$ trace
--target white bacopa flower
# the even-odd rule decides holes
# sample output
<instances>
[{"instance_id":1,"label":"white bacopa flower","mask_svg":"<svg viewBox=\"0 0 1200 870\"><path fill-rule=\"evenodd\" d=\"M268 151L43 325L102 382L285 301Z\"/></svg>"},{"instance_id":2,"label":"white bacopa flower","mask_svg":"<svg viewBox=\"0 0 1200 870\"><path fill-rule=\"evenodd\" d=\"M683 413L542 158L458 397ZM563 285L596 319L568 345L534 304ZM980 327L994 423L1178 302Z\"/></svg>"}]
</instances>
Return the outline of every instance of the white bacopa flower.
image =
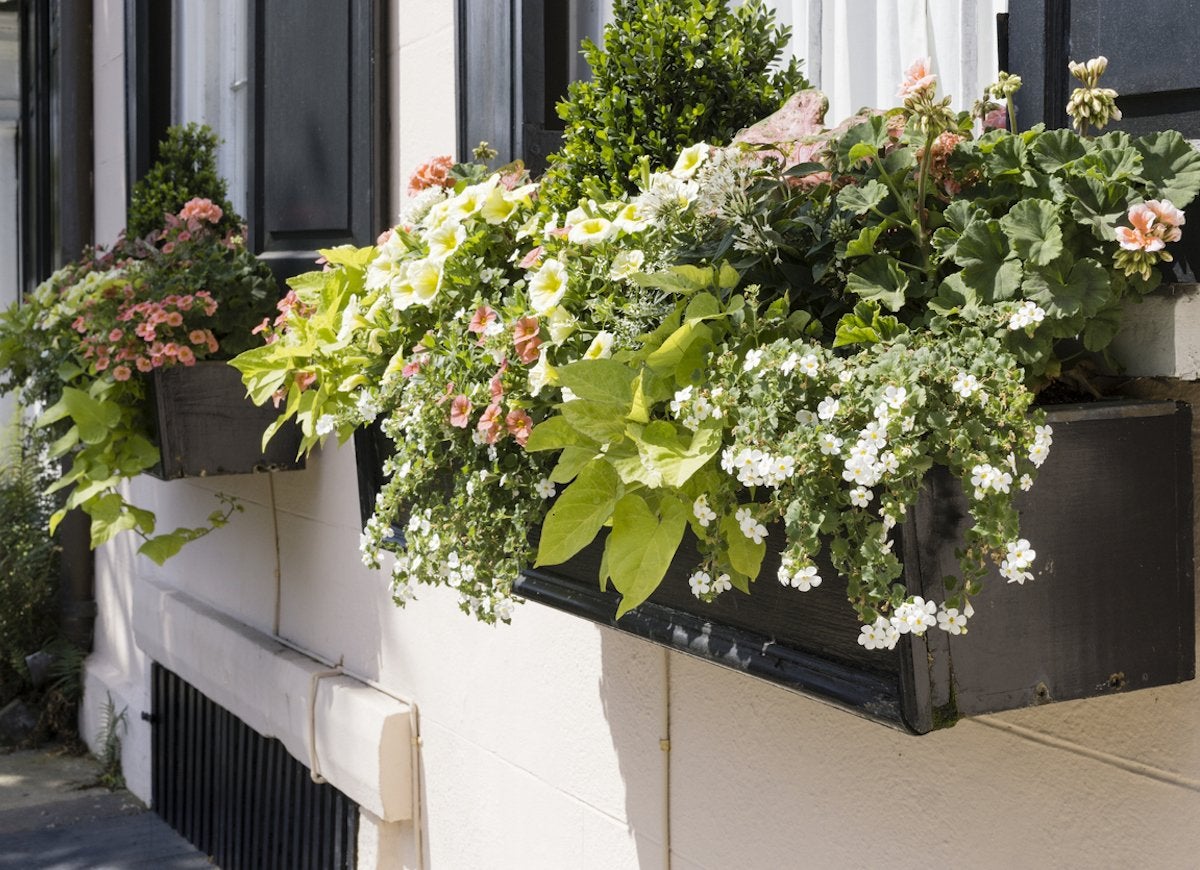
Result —
<instances>
[{"instance_id":1,"label":"white bacopa flower","mask_svg":"<svg viewBox=\"0 0 1200 870\"><path fill-rule=\"evenodd\" d=\"M912 633L919 636L924 634L927 629L936 625L937 604L932 601L926 601L920 596L914 596L911 600L904 603L897 608L890 621L893 628L901 634Z\"/></svg>"},{"instance_id":2,"label":"white bacopa flower","mask_svg":"<svg viewBox=\"0 0 1200 870\"><path fill-rule=\"evenodd\" d=\"M535 491L538 496L543 499L552 498L556 492L555 484L547 478L543 478L535 484Z\"/></svg>"},{"instance_id":3,"label":"white bacopa flower","mask_svg":"<svg viewBox=\"0 0 1200 870\"><path fill-rule=\"evenodd\" d=\"M611 221L602 217L589 217L574 224L568 232L568 242L579 245L595 245L608 240L614 235L615 229Z\"/></svg>"},{"instance_id":4,"label":"white bacopa flower","mask_svg":"<svg viewBox=\"0 0 1200 870\"><path fill-rule=\"evenodd\" d=\"M838 378L839 382L843 384L848 383L852 379L853 375L852 371L847 370L843 370L838 373Z\"/></svg>"},{"instance_id":5,"label":"white bacopa flower","mask_svg":"<svg viewBox=\"0 0 1200 870\"><path fill-rule=\"evenodd\" d=\"M956 394L963 398L969 398L980 386L978 381L975 375L962 372L958 372L952 384L952 391Z\"/></svg>"},{"instance_id":6,"label":"white bacopa flower","mask_svg":"<svg viewBox=\"0 0 1200 870\"><path fill-rule=\"evenodd\" d=\"M820 420L825 421L832 420L837 413L840 407L839 401L831 397L827 397L818 404L817 411L817 415Z\"/></svg>"},{"instance_id":7,"label":"white bacopa flower","mask_svg":"<svg viewBox=\"0 0 1200 870\"><path fill-rule=\"evenodd\" d=\"M790 375L799 362L800 358L797 354L791 353L784 359L780 365L781 372L785 375Z\"/></svg>"},{"instance_id":8,"label":"white bacopa flower","mask_svg":"<svg viewBox=\"0 0 1200 870\"><path fill-rule=\"evenodd\" d=\"M889 622L885 617L879 616L873 624L861 626L858 643L869 650L882 649L894 649L899 638L899 633Z\"/></svg>"},{"instance_id":9,"label":"white bacopa flower","mask_svg":"<svg viewBox=\"0 0 1200 870\"><path fill-rule=\"evenodd\" d=\"M689 583L692 593L695 597L700 598L709 594L712 587L712 580L710 575L704 571L697 571L690 576Z\"/></svg>"},{"instance_id":10,"label":"white bacopa flower","mask_svg":"<svg viewBox=\"0 0 1200 870\"><path fill-rule=\"evenodd\" d=\"M893 410L900 410L907 398L907 391L905 387L899 387L892 385L888 385L884 390L882 396L883 401Z\"/></svg>"},{"instance_id":11,"label":"white bacopa flower","mask_svg":"<svg viewBox=\"0 0 1200 870\"><path fill-rule=\"evenodd\" d=\"M1011 315L1008 326L1011 331L1015 331L1027 328L1043 321L1045 316L1045 311L1031 301L1027 300Z\"/></svg>"},{"instance_id":12,"label":"white bacopa flower","mask_svg":"<svg viewBox=\"0 0 1200 870\"><path fill-rule=\"evenodd\" d=\"M799 568L792 572L786 584L802 592L807 592L821 584L822 579L817 572L817 567L810 565Z\"/></svg>"},{"instance_id":13,"label":"white bacopa flower","mask_svg":"<svg viewBox=\"0 0 1200 870\"><path fill-rule=\"evenodd\" d=\"M670 174L677 179L691 179L708 157L709 146L703 142L699 142L683 150Z\"/></svg>"},{"instance_id":14,"label":"white bacopa flower","mask_svg":"<svg viewBox=\"0 0 1200 870\"><path fill-rule=\"evenodd\" d=\"M743 365L743 369L748 372L753 370L759 366L765 353L759 348L754 348L747 352Z\"/></svg>"},{"instance_id":15,"label":"white bacopa flower","mask_svg":"<svg viewBox=\"0 0 1200 870\"><path fill-rule=\"evenodd\" d=\"M555 258L546 261L532 277L529 286L529 297L531 306L536 314L544 316L550 313L559 303L568 289L568 277L565 264Z\"/></svg>"},{"instance_id":16,"label":"white bacopa flower","mask_svg":"<svg viewBox=\"0 0 1200 870\"><path fill-rule=\"evenodd\" d=\"M819 362L816 356L812 354L808 354L800 359L799 364L802 373L807 376L812 377L818 374L820 369Z\"/></svg>"},{"instance_id":17,"label":"white bacopa flower","mask_svg":"<svg viewBox=\"0 0 1200 870\"><path fill-rule=\"evenodd\" d=\"M860 441L872 446L877 451L886 445L887 441L886 427L877 421L873 421L866 426L859 434Z\"/></svg>"},{"instance_id":18,"label":"white bacopa flower","mask_svg":"<svg viewBox=\"0 0 1200 870\"><path fill-rule=\"evenodd\" d=\"M851 503L855 506L861 508L866 508L873 497L873 492L861 486L857 486L849 492Z\"/></svg>"},{"instance_id":19,"label":"white bacopa flower","mask_svg":"<svg viewBox=\"0 0 1200 870\"><path fill-rule=\"evenodd\" d=\"M819 420L818 416L813 412L807 409L801 409L796 412L795 418L797 423L806 426L815 426Z\"/></svg>"},{"instance_id":20,"label":"white bacopa flower","mask_svg":"<svg viewBox=\"0 0 1200 870\"><path fill-rule=\"evenodd\" d=\"M494 614L499 621L506 622L510 621L514 612L514 605L511 599L503 598L496 601L494 607Z\"/></svg>"},{"instance_id":21,"label":"white bacopa flower","mask_svg":"<svg viewBox=\"0 0 1200 870\"><path fill-rule=\"evenodd\" d=\"M722 573L712 582L712 593L716 595L729 590L732 586L730 575L726 573Z\"/></svg>"},{"instance_id":22,"label":"white bacopa flower","mask_svg":"<svg viewBox=\"0 0 1200 870\"><path fill-rule=\"evenodd\" d=\"M892 451L886 451L880 455L877 463L882 473L894 474L899 470L900 464L899 460Z\"/></svg>"},{"instance_id":23,"label":"white bacopa flower","mask_svg":"<svg viewBox=\"0 0 1200 870\"><path fill-rule=\"evenodd\" d=\"M625 280L640 272L645 260L645 255L643 250L622 250L614 258L610 267L609 276L612 280Z\"/></svg>"},{"instance_id":24,"label":"white bacopa flower","mask_svg":"<svg viewBox=\"0 0 1200 870\"><path fill-rule=\"evenodd\" d=\"M943 608L937 613L937 623L939 628L953 635L960 635L966 632L967 617L961 613L957 608L945 608L943 604Z\"/></svg>"},{"instance_id":25,"label":"white bacopa flower","mask_svg":"<svg viewBox=\"0 0 1200 870\"><path fill-rule=\"evenodd\" d=\"M823 433L819 439L820 450L823 455L838 455L843 444L843 440L830 433Z\"/></svg>"},{"instance_id":26,"label":"white bacopa flower","mask_svg":"<svg viewBox=\"0 0 1200 870\"><path fill-rule=\"evenodd\" d=\"M1020 479L1019 486L1022 491L1029 491L1033 485L1033 478L1028 474L1023 474Z\"/></svg>"},{"instance_id":27,"label":"white bacopa flower","mask_svg":"<svg viewBox=\"0 0 1200 870\"><path fill-rule=\"evenodd\" d=\"M701 527L707 528L712 521L716 519L717 515L708 504L706 494L702 494L693 502L693 513Z\"/></svg>"},{"instance_id":28,"label":"white bacopa flower","mask_svg":"<svg viewBox=\"0 0 1200 870\"><path fill-rule=\"evenodd\" d=\"M316 434L321 437L325 437L335 431L336 427L336 419L333 415L327 414L323 414L318 418L315 428Z\"/></svg>"}]
</instances>

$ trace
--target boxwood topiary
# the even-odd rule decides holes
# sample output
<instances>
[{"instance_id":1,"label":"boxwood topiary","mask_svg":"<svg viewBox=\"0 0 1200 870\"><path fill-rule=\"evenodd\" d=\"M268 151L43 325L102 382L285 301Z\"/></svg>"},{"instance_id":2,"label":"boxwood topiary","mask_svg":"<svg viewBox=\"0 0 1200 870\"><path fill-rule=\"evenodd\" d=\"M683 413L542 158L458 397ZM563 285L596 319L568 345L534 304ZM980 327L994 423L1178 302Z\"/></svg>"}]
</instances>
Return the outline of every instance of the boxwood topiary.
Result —
<instances>
[{"instance_id":1,"label":"boxwood topiary","mask_svg":"<svg viewBox=\"0 0 1200 870\"><path fill-rule=\"evenodd\" d=\"M783 68L771 69L789 42L790 28L775 24L774 12L753 0L731 9L723 0L613 0L613 22L605 27L602 47L586 39L582 50L592 70L592 80L573 82L556 110L565 123L564 146L551 157L540 195L554 208L571 209L592 183L613 196L635 189L629 176L642 157L648 157L652 167L672 165L681 149L700 140L722 145L740 129L773 112L793 92L808 85L793 57Z\"/></svg>"},{"instance_id":2,"label":"boxwood topiary","mask_svg":"<svg viewBox=\"0 0 1200 870\"><path fill-rule=\"evenodd\" d=\"M217 136L208 125L189 124L169 128L159 147L157 160L145 176L134 184L129 205L126 235L131 238L140 238L163 225L164 214L176 214L192 198L204 196L222 208L223 216L218 226L222 232L239 228L243 221L234 211L227 195L227 183L217 171L216 160Z\"/></svg>"}]
</instances>

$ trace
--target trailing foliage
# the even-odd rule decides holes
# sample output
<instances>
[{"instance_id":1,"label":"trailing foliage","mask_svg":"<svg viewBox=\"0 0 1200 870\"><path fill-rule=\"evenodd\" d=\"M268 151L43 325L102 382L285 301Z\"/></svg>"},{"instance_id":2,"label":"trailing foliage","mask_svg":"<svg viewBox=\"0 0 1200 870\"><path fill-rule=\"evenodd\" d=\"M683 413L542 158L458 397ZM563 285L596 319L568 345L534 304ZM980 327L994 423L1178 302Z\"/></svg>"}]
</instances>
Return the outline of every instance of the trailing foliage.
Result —
<instances>
[{"instance_id":1,"label":"trailing foliage","mask_svg":"<svg viewBox=\"0 0 1200 870\"><path fill-rule=\"evenodd\" d=\"M197 198L207 199L219 206L224 214L217 227L221 233L240 231L242 222L228 199L227 182L217 171L216 162L217 136L208 125L190 124L168 128L165 138L158 145L156 160L144 177L135 182L130 195L126 233L130 238L142 238L162 226L165 215L176 215L188 201Z\"/></svg>"},{"instance_id":2,"label":"trailing foliage","mask_svg":"<svg viewBox=\"0 0 1200 870\"><path fill-rule=\"evenodd\" d=\"M52 480L41 460L37 447L27 435L15 439L0 471L0 707L28 685L25 657L39 650L55 636L58 607L58 549L49 532L49 518L55 507L43 492Z\"/></svg>"},{"instance_id":3,"label":"trailing foliage","mask_svg":"<svg viewBox=\"0 0 1200 870\"><path fill-rule=\"evenodd\" d=\"M563 147L551 156L540 194L544 201L564 212L576 206L580 197L611 198L637 189L629 173L644 159L657 166L669 164L683 148L696 142L725 143L741 128L774 111L793 92L807 86L794 57L779 69L771 69L788 43L790 28L775 26L774 13L757 0L732 7L723 0L615 0L612 23L605 27L602 47L585 40L582 50L591 69L591 80L573 82L557 110L565 125Z\"/></svg>"}]
</instances>

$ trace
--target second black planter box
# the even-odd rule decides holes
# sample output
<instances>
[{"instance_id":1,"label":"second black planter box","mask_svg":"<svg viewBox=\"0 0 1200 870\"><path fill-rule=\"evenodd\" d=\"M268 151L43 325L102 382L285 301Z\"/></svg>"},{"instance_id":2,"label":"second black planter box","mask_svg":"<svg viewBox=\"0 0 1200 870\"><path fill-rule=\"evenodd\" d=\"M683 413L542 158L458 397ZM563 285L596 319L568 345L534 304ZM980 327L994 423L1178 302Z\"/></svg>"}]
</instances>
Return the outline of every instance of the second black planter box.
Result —
<instances>
[{"instance_id":1,"label":"second black planter box","mask_svg":"<svg viewBox=\"0 0 1200 870\"><path fill-rule=\"evenodd\" d=\"M696 564L695 553L683 549L651 601L615 621L616 593L600 591L597 581L600 540L562 567L525 572L517 587L522 596L795 689L917 734L953 724L959 717L1181 682L1195 676L1191 414L1186 404L1120 401L1051 408L1054 444L1033 489L1019 497L1023 534L1037 551L1034 580L1016 586L991 571L966 634L954 637L934 628L923 638L905 636L893 652L867 651L857 643L859 620L844 598L845 586L826 565L823 585L807 594L783 587L774 580L782 541L777 531L751 596L729 591L711 606L691 597L686 579ZM900 543L909 591L940 602L944 596L940 578L957 570L956 548L969 521L966 498L959 481L935 470L903 528Z\"/></svg>"}]
</instances>

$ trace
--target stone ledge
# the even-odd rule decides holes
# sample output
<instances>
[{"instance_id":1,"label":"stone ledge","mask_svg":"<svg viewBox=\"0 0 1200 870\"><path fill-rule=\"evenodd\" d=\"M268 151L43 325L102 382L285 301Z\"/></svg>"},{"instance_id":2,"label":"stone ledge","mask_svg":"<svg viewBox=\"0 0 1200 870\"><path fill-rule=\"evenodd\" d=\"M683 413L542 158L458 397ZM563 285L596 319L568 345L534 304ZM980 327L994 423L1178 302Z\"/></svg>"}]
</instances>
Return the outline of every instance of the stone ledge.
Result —
<instances>
[{"instance_id":1,"label":"stone ledge","mask_svg":"<svg viewBox=\"0 0 1200 870\"><path fill-rule=\"evenodd\" d=\"M1185 380L1200 380L1200 284L1173 284L1164 286L1137 303L1127 305L1124 310L1122 327L1111 345L1111 353L1125 368L1125 374L1133 376L1171 377Z\"/></svg>"},{"instance_id":2,"label":"stone ledge","mask_svg":"<svg viewBox=\"0 0 1200 870\"><path fill-rule=\"evenodd\" d=\"M133 613L133 634L138 645L148 656L173 672L264 736L278 738L295 758L310 767L309 697L314 675L329 671L325 665L288 647L273 638L181 592L146 579L136 586ZM322 676L317 683L315 703L316 743L320 772L326 780L372 814L387 822L411 819L411 722L409 706L349 676Z\"/></svg>"}]
</instances>

